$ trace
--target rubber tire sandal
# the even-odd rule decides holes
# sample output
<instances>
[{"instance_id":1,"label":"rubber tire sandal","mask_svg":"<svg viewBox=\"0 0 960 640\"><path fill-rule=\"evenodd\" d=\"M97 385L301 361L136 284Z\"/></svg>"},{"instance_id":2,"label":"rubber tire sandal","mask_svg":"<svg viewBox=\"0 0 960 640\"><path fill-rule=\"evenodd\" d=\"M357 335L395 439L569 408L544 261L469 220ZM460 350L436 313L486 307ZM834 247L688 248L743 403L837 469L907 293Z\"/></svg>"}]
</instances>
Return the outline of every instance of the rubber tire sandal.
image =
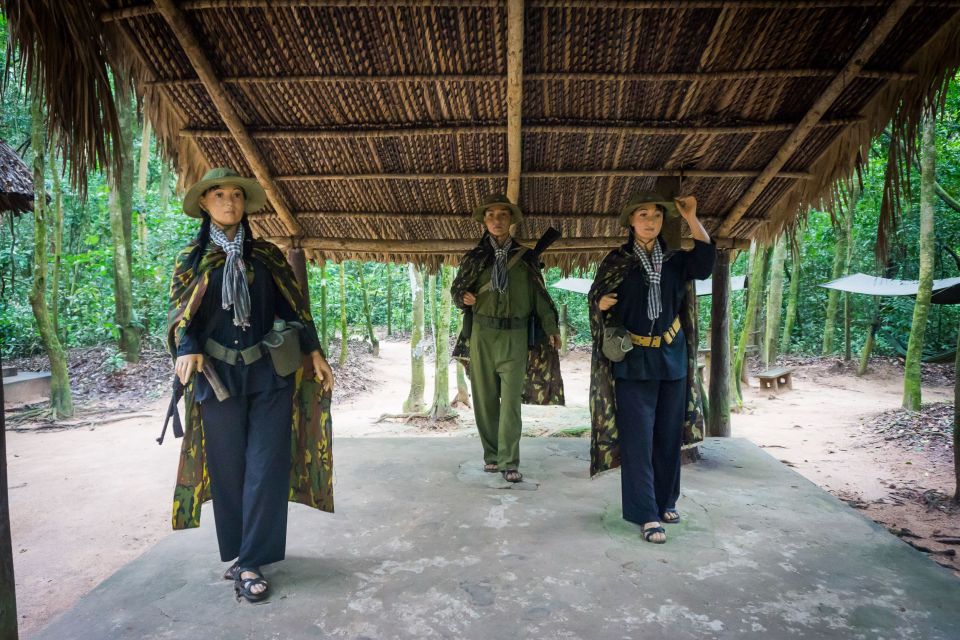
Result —
<instances>
[{"instance_id":1,"label":"rubber tire sandal","mask_svg":"<svg viewBox=\"0 0 960 640\"><path fill-rule=\"evenodd\" d=\"M234 562L228 569L227 568L222 576L224 580L232 581L236 581L238 575L237 570L239 566L239 562Z\"/></svg>"},{"instance_id":2,"label":"rubber tire sandal","mask_svg":"<svg viewBox=\"0 0 960 640\"><path fill-rule=\"evenodd\" d=\"M496 473L499 471L497 463L485 463L483 466L483 471L487 473Z\"/></svg>"},{"instance_id":3,"label":"rubber tire sandal","mask_svg":"<svg viewBox=\"0 0 960 640\"><path fill-rule=\"evenodd\" d=\"M644 541L654 544L663 544L666 542L665 535L665 529L661 526L653 527L643 529L642 534ZM660 534L664 534L664 540L656 540L652 539L654 535L659 533Z\"/></svg>"},{"instance_id":4,"label":"rubber tire sandal","mask_svg":"<svg viewBox=\"0 0 960 640\"><path fill-rule=\"evenodd\" d=\"M522 481L523 477L522 473L515 469L508 469L501 472L503 479L509 482L514 483L518 483Z\"/></svg>"},{"instance_id":5,"label":"rubber tire sandal","mask_svg":"<svg viewBox=\"0 0 960 640\"><path fill-rule=\"evenodd\" d=\"M241 597L254 604L267 598L270 592L268 583L258 570L248 569L238 569L234 583L235 593L238 602ZM266 588L261 593L256 593L251 590L253 586L263 584ZM241 574L245 572L255 573L257 577L253 578L241 578Z\"/></svg>"},{"instance_id":6,"label":"rubber tire sandal","mask_svg":"<svg viewBox=\"0 0 960 640\"><path fill-rule=\"evenodd\" d=\"M675 509L668 509L662 514L661 522L667 524L677 524L680 520L680 513Z\"/></svg>"}]
</instances>

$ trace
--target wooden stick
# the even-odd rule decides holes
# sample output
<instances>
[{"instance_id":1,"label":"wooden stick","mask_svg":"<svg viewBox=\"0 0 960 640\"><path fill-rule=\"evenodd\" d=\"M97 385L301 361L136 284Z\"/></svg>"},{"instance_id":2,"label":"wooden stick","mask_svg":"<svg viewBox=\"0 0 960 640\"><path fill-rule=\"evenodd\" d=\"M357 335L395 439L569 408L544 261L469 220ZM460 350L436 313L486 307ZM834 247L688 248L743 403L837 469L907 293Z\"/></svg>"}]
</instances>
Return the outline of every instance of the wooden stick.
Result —
<instances>
[{"instance_id":1,"label":"wooden stick","mask_svg":"<svg viewBox=\"0 0 960 640\"><path fill-rule=\"evenodd\" d=\"M591 81L596 82L702 82L717 81L833 77L840 71L835 69L734 69L721 71L683 72L614 73L545 72L523 74L523 82ZM408 75L289 75L267 76L230 76L221 78L222 83L243 86L252 86L264 84L334 84L345 83L379 85L422 83L503 83L507 80L501 75L479 74L474 75L454 74L412 74ZM878 80L909 81L917 78L917 73L877 70L862 70L858 77ZM202 83L198 78L177 78L146 81L145 86L176 87Z\"/></svg>"},{"instance_id":2,"label":"wooden stick","mask_svg":"<svg viewBox=\"0 0 960 640\"><path fill-rule=\"evenodd\" d=\"M712 280L711 323L710 347L711 351L709 383L709 405L708 421L706 427L707 435L713 437L729 437L731 433L730 412L730 336L729 332L730 314L730 250L719 250L717 254Z\"/></svg>"},{"instance_id":3,"label":"wooden stick","mask_svg":"<svg viewBox=\"0 0 960 640\"><path fill-rule=\"evenodd\" d=\"M523 133L554 134L657 135L710 135L764 133L794 130L798 125L794 122L755 122L724 125L701 125L691 122L664 121L658 122L576 125L551 125L528 123L523 126ZM254 130L248 133L255 139L307 139L311 140L376 139L400 137L449 136L460 134L504 134L507 127L500 125L463 125L463 126L322 130L314 129L296 129L284 130L268 129ZM185 129L180 131L180 136L192 138L231 138L231 131L218 129ZM817 123L817 127L847 126L864 122L864 117L825 119Z\"/></svg>"},{"instance_id":4,"label":"wooden stick","mask_svg":"<svg viewBox=\"0 0 960 640\"><path fill-rule=\"evenodd\" d=\"M514 203L519 203L520 179L522 168L522 118L523 72L524 0L507 0L507 90L506 101L507 123L507 147L508 157L507 198Z\"/></svg>"},{"instance_id":5,"label":"wooden stick","mask_svg":"<svg viewBox=\"0 0 960 640\"><path fill-rule=\"evenodd\" d=\"M385 240L374 240L358 238L334 238L304 237L297 240L303 249L349 253L374 253L381 254L392 253L415 254L453 254L462 253L476 246L477 239ZM554 243L548 251L553 252L571 252L608 250L623 244L624 238L617 236L596 238L561 238ZM749 246L749 240L728 238L719 238L718 244ZM281 236L264 238L279 246L289 246L290 242L289 238Z\"/></svg>"},{"instance_id":6,"label":"wooden stick","mask_svg":"<svg viewBox=\"0 0 960 640\"><path fill-rule=\"evenodd\" d=\"M276 182L353 182L371 180L411 180L416 181L439 180L504 179L505 173L386 173L384 174L335 174L313 175L279 175L274 178ZM623 170L567 171L532 171L523 173L523 178L554 179L602 178L623 178L657 176L680 176L679 170L638 169ZM733 179L754 178L760 175L761 171L739 170L691 170L682 172L684 178L710 178ZM775 177L785 179L805 180L813 178L812 174L804 172L780 172Z\"/></svg>"},{"instance_id":7,"label":"wooden stick","mask_svg":"<svg viewBox=\"0 0 960 640\"><path fill-rule=\"evenodd\" d=\"M290 235L299 236L303 233L299 224L291 213L273 180L267 164L232 104L223 84L219 81L209 60L203 51L198 40L184 14L172 0L156 0L156 5L174 34L201 80L219 114L240 147L256 178L266 192L268 200L281 218Z\"/></svg>"},{"instance_id":8,"label":"wooden stick","mask_svg":"<svg viewBox=\"0 0 960 640\"><path fill-rule=\"evenodd\" d=\"M799 147L834 102L848 85L856 79L859 72L872 55L881 45L914 0L895 0L890 6L871 32L827 88L816 100L761 174L732 207L726 220L719 230L721 235L728 234Z\"/></svg>"}]
</instances>

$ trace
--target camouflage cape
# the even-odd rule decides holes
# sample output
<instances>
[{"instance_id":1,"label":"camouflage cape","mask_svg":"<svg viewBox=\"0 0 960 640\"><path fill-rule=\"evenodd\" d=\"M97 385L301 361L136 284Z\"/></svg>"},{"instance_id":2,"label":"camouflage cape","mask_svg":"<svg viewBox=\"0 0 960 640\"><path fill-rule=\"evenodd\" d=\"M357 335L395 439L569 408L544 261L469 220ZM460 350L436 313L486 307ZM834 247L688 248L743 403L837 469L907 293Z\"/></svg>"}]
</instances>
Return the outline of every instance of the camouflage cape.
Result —
<instances>
[{"instance_id":1,"label":"camouflage cape","mask_svg":"<svg viewBox=\"0 0 960 640\"><path fill-rule=\"evenodd\" d=\"M301 367L295 374L292 424L290 486L289 500L328 512L333 512L332 463L331 394L322 390L319 384ZM175 530L199 526L202 503L210 499L210 482L206 466L203 429L199 404L194 401L194 386L192 382L184 389L184 432L174 498L172 523ZM195 271L189 267L189 257L196 244L192 243L177 256L170 293L168 321L168 346L175 359L178 346L201 303L208 286L211 271L225 263L226 253L212 244ZM291 268L278 248L269 242L254 240L252 255L269 268L278 289L305 323L313 321Z\"/></svg>"},{"instance_id":2,"label":"camouflage cape","mask_svg":"<svg viewBox=\"0 0 960 640\"><path fill-rule=\"evenodd\" d=\"M529 348L527 368L522 397L523 404L550 405L565 405L565 400L558 351L545 338ZM461 310L467 308L463 303L463 295L467 292L475 292L483 285L479 281L482 273L494 260L493 249L485 232L478 245L464 256L451 289L454 302ZM547 291L538 260L528 250L520 260L530 273L536 294L546 298L555 314L557 309ZM451 355L461 361L469 374L469 338L465 338L461 331ZM521 247L516 241L510 253L511 257Z\"/></svg>"},{"instance_id":3,"label":"camouflage cape","mask_svg":"<svg viewBox=\"0 0 960 640\"><path fill-rule=\"evenodd\" d=\"M616 290L631 270L639 264L627 243L607 255L598 268L594 282L588 294L592 350L590 389L591 437L591 476L620 466L619 436L616 421L615 382L612 371L612 362L601 353L603 320L598 304L601 297ZM701 390L697 381L698 371L697 366L698 338L696 318L696 293L694 281L688 281L686 285L686 295L681 306L680 317L687 345L687 409L684 422L683 447L688 447L702 441L704 432ZM663 256L666 261L673 252L668 252Z\"/></svg>"}]
</instances>

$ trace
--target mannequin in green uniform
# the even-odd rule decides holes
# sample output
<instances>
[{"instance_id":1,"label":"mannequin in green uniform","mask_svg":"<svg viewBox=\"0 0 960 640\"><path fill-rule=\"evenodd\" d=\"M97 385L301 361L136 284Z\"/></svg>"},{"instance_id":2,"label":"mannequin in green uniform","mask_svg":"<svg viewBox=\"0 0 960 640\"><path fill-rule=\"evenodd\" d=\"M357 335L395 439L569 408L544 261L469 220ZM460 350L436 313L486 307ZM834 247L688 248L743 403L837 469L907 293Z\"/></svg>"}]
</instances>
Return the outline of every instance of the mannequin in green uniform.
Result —
<instances>
[{"instance_id":1,"label":"mannequin in green uniform","mask_svg":"<svg viewBox=\"0 0 960 640\"><path fill-rule=\"evenodd\" d=\"M473 321L469 347L471 381L476 422L484 451L484 471L501 472L507 481L518 482L523 479L519 469L519 445L521 434L521 398L527 376L530 315L534 316L547 338L550 347L557 349L560 343L557 312L544 287L537 259L511 237L510 227L523 217L519 208L502 195L488 196L474 212L474 217L484 225L486 232L477 247L467 255L452 287L455 303L463 309L473 309ZM465 268L468 262L483 261L474 268Z\"/></svg>"}]
</instances>

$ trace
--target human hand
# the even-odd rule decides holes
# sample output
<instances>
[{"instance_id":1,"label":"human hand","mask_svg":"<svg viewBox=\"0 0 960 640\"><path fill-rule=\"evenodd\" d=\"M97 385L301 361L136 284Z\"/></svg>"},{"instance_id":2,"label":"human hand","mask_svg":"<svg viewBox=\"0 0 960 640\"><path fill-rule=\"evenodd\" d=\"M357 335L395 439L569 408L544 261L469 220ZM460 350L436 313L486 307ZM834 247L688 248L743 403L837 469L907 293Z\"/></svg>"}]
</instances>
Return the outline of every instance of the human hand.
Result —
<instances>
[{"instance_id":1,"label":"human hand","mask_svg":"<svg viewBox=\"0 0 960 640\"><path fill-rule=\"evenodd\" d=\"M561 345L561 337L558 335L550 335L548 339L550 346L556 349L560 349Z\"/></svg>"},{"instance_id":2,"label":"human hand","mask_svg":"<svg viewBox=\"0 0 960 640\"><path fill-rule=\"evenodd\" d=\"M202 370L203 366L203 354L188 354L177 357L175 364L175 371L180 380L183 385L187 385L192 376L197 372Z\"/></svg>"},{"instance_id":3,"label":"human hand","mask_svg":"<svg viewBox=\"0 0 960 640\"><path fill-rule=\"evenodd\" d=\"M689 222L692 219L696 220L697 205L697 201L694 195L690 195L674 198L674 202L681 217Z\"/></svg>"},{"instance_id":4,"label":"human hand","mask_svg":"<svg viewBox=\"0 0 960 640\"><path fill-rule=\"evenodd\" d=\"M324 358L319 350L315 350L310 353L312 361L314 373L314 378L316 382L320 383L323 389L328 392L332 390L334 382L334 376L331 368L329 364Z\"/></svg>"},{"instance_id":5,"label":"human hand","mask_svg":"<svg viewBox=\"0 0 960 640\"><path fill-rule=\"evenodd\" d=\"M473 306L476 302L476 298L474 294L470 292L466 292L463 296L463 304L467 306Z\"/></svg>"},{"instance_id":6,"label":"human hand","mask_svg":"<svg viewBox=\"0 0 960 640\"><path fill-rule=\"evenodd\" d=\"M606 311L613 307L618 302L616 293L611 293L601 297L598 303L599 309L602 311Z\"/></svg>"}]
</instances>

